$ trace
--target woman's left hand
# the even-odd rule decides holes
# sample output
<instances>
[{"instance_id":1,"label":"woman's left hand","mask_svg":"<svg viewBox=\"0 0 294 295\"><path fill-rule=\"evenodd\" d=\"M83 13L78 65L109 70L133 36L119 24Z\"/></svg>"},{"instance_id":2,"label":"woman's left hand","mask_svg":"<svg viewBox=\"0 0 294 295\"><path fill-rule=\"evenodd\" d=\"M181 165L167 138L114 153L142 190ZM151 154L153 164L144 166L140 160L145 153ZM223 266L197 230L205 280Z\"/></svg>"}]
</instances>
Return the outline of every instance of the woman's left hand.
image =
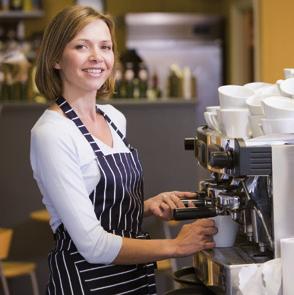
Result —
<instances>
[{"instance_id":1,"label":"woman's left hand","mask_svg":"<svg viewBox=\"0 0 294 295\"><path fill-rule=\"evenodd\" d=\"M184 208L185 206L181 199L188 199L196 197L196 193L191 192L173 191L171 192L164 192L157 195L148 199L144 203L144 216L148 216L153 215L160 218L164 220L170 220L172 217L172 210L178 208ZM191 200L188 205L190 207L195 207Z\"/></svg>"}]
</instances>

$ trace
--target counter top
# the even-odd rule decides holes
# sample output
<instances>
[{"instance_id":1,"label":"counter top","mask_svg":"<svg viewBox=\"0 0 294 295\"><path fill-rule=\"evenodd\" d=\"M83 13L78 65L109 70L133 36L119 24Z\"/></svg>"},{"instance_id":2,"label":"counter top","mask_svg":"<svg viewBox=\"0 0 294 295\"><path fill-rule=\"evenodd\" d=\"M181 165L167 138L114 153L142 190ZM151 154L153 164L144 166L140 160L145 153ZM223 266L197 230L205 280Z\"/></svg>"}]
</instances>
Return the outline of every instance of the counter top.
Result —
<instances>
[{"instance_id":1,"label":"counter top","mask_svg":"<svg viewBox=\"0 0 294 295\"><path fill-rule=\"evenodd\" d=\"M117 99L101 100L97 100L98 105L99 104L103 104L124 105L158 105L158 106L167 104L172 105L193 104L197 104L197 100L195 99L188 100L180 98L163 98L161 99L156 100L142 99ZM2 108L7 108L13 107L11 108L24 107L29 107L44 108L48 106L50 102L46 103L41 103L20 101L2 102L0 100L0 111L2 106Z\"/></svg>"}]
</instances>

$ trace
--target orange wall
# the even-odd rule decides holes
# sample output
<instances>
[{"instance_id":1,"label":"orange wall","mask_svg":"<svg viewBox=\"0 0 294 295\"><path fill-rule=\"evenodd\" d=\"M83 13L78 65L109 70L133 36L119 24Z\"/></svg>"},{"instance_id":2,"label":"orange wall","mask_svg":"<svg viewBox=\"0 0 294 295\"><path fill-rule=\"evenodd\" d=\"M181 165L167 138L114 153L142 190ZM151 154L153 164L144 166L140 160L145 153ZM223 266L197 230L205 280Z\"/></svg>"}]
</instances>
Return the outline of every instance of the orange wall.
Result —
<instances>
[{"instance_id":1,"label":"orange wall","mask_svg":"<svg viewBox=\"0 0 294 295\"><path fill-rule=\"evenodd\" d=\"M279 79L283 78L283 68L288 67L294 67L294 0L259 0L260 32L260 77L262 81L270 82L274 82Z\"/></svg>"}]
</instances>

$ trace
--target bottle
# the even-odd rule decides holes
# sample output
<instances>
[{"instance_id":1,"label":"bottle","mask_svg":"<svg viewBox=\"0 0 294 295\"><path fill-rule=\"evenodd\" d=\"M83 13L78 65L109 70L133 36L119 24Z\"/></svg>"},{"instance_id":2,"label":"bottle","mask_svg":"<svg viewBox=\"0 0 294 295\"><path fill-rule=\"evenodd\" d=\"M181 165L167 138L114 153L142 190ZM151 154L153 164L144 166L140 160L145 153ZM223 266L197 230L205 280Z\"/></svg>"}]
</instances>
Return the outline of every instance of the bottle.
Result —
<instances>
[{"instance_id":1,"label":"bottle","mask_svg":"<svg viewBox=\"0 0 294 295\"><path fill-rule=\"evenodd\" d=\"M157 71L154 71L153 75L152 76L152 87L155 93L155 97L158 98L162 97L161 96L161 90L159 86L159 80L158 76Z\"/></svg>"},{"instance_id":2,"label":"bottle","mask_svg":"<svg viewBox=\"0 0 294 295\"><path fill-rule=\"evenodd\" d=\"M140 63L139 66L138 76L139 80L138 79L139 87L139 97L141 98L145 98L147 97L148 81L148 71L146 66L144 63Z\"/></svg>"},{"instance_id":3,"label":"bottle","mask_svg":"<svg viewBox=\"0 0 294 295\"><path fill-rule=\"evenodd\" d=\"M10 3L9 7L10 9L11 10L22 10L23 6L23 0L10 0L9 4Z\"/></svg>"},{"instance_id":4,"label":"bottle","mask_svg":"<svg viewBox=\"0 0 294 295\"><path fill-rule=\"evenodd\" d=\"M122 95L123 89L123 78L122 67L120 63L118 63L115 72L115 87L113 95L113 98L121 98L124 96Z\"/></svg>"},{"instance_id":5,"label":"bottle","mask_svg":"<svg viewBox=\"0 0 294 295\"><path fill-rule=\"evenodd\" d=\"M161 91L159 87L159 82L158 75L156 70L154 70L152 75L151 78L151 84L147 91L147 98L150 100L155 100L161 97Z\"/></svg>"},{"instance_id":6,"label":"bottle","mask_svg":"<svg viewBox=\"0 0 294 295\"><path fill-rule=\"evenodd\" d=\"M140 82L138 78L134 78L133 81L133 87L134 85L133 92L133 98L137 99L140 98Z\"/></svg>"},{"instance_id":7,"label":"bottle","mask_svg":"<svg viewBox=\"0 0 294 295\"><path fill-rule=\"evenodd\" d=\"M126 98L133 98L134 92L134 76L133 64L129 62L126 65L126 67L124 75L124 79L125 95Z\"/></svg>"},{"instance_id":8,"label":"bottle","mask_svg":"<svg viewBox=\"0 0 294 295\"><path fill-rule=\"evenodd\" d=\"M32 0L23 0L23 10L26 11L32 11L33 9L33 5Z\"/></svg>"},{"instance_id":9,"label":"bottle","mask_svg":"<svg viewBox=\"0 0 294 295\"><path fill-rule=\"evenodd\" d=\"M0 69L0 100L3 100L3 95L2 91L3 93L4 78L4 74L1 70L1 67Z\"/></svg>"},{"instance_id":10,"label":"bottle","mask_svg":"<svg viewBox=\"0 0 294 295\"><path fill-rule=\"evenodd\" d=\"M42 5L42 1L40 0L31 0L32 11L33 10L39 10L43 8Z\"/></svg>"},{"instance_id":11,"label":"bottle","mask_svg":"<svg viewBox=\"0 0 294 295\"><path fill-rule=\"evenodd\" d=\"M192 97L192 74L190 68L186 66L186 67L183 68L183 98L186 100L190 100Z\"/></svg>"},{"instance_id":12,"label":"bottle","mask_svg":"<svg viewBox=\"0 0 294 295\"><path fill-rule=\"evenodd\" d=\"M196 101L197 99L197 79L195 75L193 74L192 73L191 82L191 91L192 99L193 97Z\"/></svg>"},{"instance_id":13,"label":"bottle","mask_svg":"<svg viewBox=\"0 0 294 295\"><path fill-rule=\"evenodd\" d=\"M3 63L2 65L3 75L3 80L1 92L1 99L4 101L8 101L12 99L12 78L10 66L7 64Z\"/></svg>"},{"instance_id":14,"label":"bottle","mask_svg":"<svg viewBox=\"0 0 294 295\"><path fill-rule=\"evenodd\" d=\"M169 97L172 98L176 98L181 97L182 93L182 76L181 71L177 65L176 64L172 64L170 67L170 70L168 78L168 90L167 92Z\"/></svg>"}]
</instances>

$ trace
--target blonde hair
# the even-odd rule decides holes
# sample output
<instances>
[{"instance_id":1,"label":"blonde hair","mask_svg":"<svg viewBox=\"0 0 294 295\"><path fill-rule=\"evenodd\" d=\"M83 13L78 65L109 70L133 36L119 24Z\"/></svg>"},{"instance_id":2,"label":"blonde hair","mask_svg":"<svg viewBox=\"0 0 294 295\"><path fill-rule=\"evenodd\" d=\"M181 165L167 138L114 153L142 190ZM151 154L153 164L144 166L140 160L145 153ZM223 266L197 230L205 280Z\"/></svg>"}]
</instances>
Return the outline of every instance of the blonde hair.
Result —
<instances>
[{"instance_id":1,"label":"blonde hair","mask_svg":"<svg viewBox=\"0 0 294 295\"><path fill-rule=\"evenodd\" d=\"M111 17L98 12L92 8L78 5L74 5L64 9L54 17L45 30L36 64L36 74L35 81L40 93L50 100L53 100L62 95L62 81L58 70L54 68L56 62L60 60L62 56L65 47L76 35L80 31L87 25L93 21L100 19L104 21L108 27L112 38L115 61L117 56L114 29L114 23ZM97 92L97 97L102 98L107 97L113 93L114 87L114 69L111 75Z\"/></svg>"}]
</instances>

